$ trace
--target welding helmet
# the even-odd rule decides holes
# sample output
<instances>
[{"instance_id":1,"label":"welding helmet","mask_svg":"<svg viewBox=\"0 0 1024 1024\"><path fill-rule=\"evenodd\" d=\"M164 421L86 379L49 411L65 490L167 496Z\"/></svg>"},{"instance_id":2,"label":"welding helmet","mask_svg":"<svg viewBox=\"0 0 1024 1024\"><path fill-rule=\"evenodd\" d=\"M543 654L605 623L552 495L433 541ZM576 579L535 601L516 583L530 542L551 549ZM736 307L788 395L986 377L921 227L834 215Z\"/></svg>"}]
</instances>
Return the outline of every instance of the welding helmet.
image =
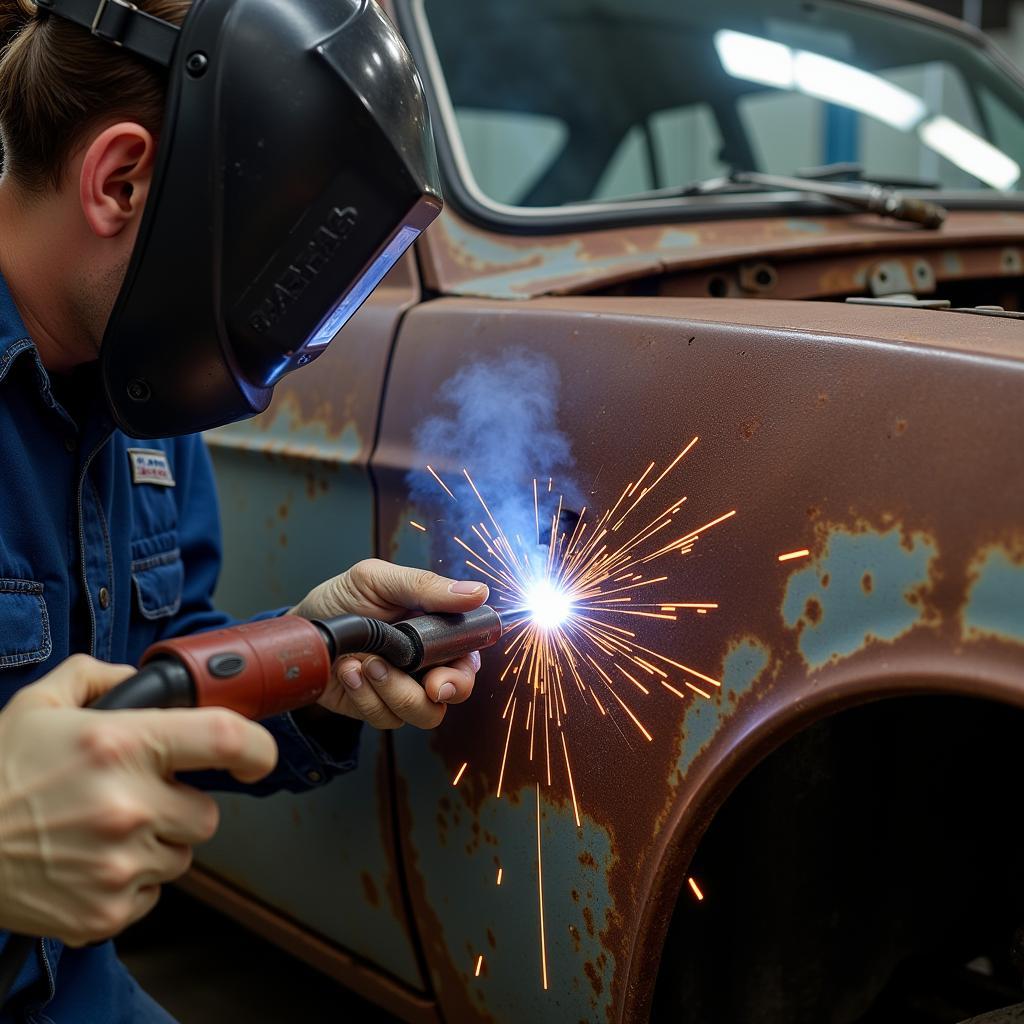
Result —
<instances>
[{"instance_id":1,"label":"welding helmet","mask_svg":"<svg viewBox=\"0 0 1024 1024\"><path fill-rule=\"evenodd\" d=\"M136 438L191 433L258 413L268 406L274 386L284 375L317 359L388 271L442 209L436 163L423 89L410 54L393 26L372 0L196 0L180 29L120 0L37 0L40 9L84 26L96 36L168 69L167 102L152 186L130 265L105 333L99 358L109 405L120 428Z\"/></svg>"}]
</instances>

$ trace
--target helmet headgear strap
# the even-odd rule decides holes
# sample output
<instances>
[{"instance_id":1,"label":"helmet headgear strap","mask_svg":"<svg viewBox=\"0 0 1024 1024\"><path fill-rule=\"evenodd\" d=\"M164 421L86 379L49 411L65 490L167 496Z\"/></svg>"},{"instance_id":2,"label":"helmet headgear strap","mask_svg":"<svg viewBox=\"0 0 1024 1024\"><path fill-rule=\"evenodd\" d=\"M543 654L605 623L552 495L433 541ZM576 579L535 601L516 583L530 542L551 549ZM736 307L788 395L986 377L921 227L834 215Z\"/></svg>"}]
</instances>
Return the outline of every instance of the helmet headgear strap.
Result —
<instances>
[{"instance_id":1,"label":"helmet headgear strap","mask_svg":"<svg viewBox=\"0 0 1024 1024\"><path fill-rule=\"evenodd\" d=\"M178 27L168 22L152 16L126 0L36 0L37 9L85 28L98 38L165 67L170 66L179 35Z\"/></svg>"}]
</instances>

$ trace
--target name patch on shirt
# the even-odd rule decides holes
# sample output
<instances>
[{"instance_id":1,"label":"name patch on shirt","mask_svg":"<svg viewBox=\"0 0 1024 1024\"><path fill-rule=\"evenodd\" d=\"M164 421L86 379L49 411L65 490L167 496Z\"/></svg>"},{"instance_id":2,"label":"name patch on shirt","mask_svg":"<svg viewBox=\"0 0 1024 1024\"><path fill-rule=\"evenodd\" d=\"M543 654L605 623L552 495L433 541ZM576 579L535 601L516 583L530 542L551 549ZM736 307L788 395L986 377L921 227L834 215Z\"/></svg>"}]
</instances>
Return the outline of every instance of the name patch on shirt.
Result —
<instances>
[{"instance_id":1,"label":"name patch on shirt","mask_svg":"<svg viewBox=\"0 0 1024 1024\"><path fill-rule=\"evenodd\" d=\"M171 471L166 453L160 450L136 449L127 449L131 467L133 484L148 484L169 487L175 486L175 481Z\"/></svg>"}]
</instances>

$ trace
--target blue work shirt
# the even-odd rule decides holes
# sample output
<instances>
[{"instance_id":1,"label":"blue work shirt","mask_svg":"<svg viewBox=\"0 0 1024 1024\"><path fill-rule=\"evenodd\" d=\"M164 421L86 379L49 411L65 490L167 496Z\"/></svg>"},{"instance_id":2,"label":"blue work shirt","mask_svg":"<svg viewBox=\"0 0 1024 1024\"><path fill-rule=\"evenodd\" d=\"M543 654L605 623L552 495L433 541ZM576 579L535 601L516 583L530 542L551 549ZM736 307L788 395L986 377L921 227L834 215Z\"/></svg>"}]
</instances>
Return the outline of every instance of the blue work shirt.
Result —
<instances>
[{"instance_id":1,"label":"blue work shirt","mask_svg":"<svg viewBox=\"0 0 1024 1024\"><path fill-rule=\"evenodd\" d=\"M0 434L4 450L0 467L0 704L75 653L84 652L108 662L135 664L154 641L231 624L231 617L213 608L212 597L221 561L218 507L210 460L200 437L138 442L115 429L104 402L96 366L86 367L68 382L50 378L0 276ZM40 940L17 981L1 1020L64 1024L165 1024L171 1020L136 984L116 956L112 942L77 950L50 939ZM276 738L280 758L273 774L255 786L242 786L219 772L196 777L206 787L265 794L282 789L297 791L320 785L354 765L357 729L350 730L351 742L329 751L302 733L289 715L264 722ZM0 949L9 935L0 931Z\"/></svg>"}]
</instances>

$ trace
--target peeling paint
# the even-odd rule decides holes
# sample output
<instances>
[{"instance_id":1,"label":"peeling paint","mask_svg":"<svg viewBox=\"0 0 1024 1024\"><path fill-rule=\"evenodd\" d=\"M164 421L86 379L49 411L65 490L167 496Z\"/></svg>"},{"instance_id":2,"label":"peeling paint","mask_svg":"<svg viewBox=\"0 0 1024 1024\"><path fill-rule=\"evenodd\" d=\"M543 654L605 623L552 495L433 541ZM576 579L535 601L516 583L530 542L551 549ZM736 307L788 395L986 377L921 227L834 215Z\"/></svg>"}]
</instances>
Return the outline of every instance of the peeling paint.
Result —
<instances>
[{"instance_id":1,"label":"peeling paint","mask_svg":"<svg viewBox=\"0 0 1024 1024\"><path fill-rule=\"evenodd\" d=\"M610 271L630 271L639 268L654 272L660 269L659 256L681 253L698 244L699 238L691 232L668 230L661 237L657 251L631 251L618 245L618 251L607 256L589 257L583 239L575 238L562 244L514 247L498 243L493 236L468 229L452 218L445 218L434 230L446 234L451 256L457 264L480 271L493 267L506 267L501 272L481 275L451 288L453 294L480 295L504 299L528 298L535 293L537 281L553 282L578 278L581 273L607 276Z\"/></svg>"},{"instance_id":2,"label":"peeling paint","mask_svg":"<svg viewBox=\"0 0 1024 1024\"><path fill-rule=\"evenodd\" d=\"M337 435L330 431L326 418L305 421L296 403L286 395L273 409L274 415L269 414L259 420L233 424L208 432L206 438L211 447L268 453L289 456L297 459L346 464L357 463L364 449L364 442L355 423L347 423ZM259 424L260 430L254 429L254 423Z\"/></svg>"},{"instance_id":3,"label":"peeling paint","mask_svg":"<svg viewBox=\"0 0 1024 1024\"><path fill-rule=\"evenodd\" d=\"M448 885L430 885L430 904L442 933L429 938L462 960L460 980L475 1008L499 1024L605 1020L609 1014L615 965L600 939L615 912L607 881L614 861L612 836L586 816L577 831L571 805L562 800L552 803L550 791L542 790L542 840L549 991L543 991L540 972L540 933L537 880L535 793L532 786L519 788L498 801L492 794L474 802L472 768L458 790L453 790L445 763L429 749L429 737L419 736L402 748L407 761L403 774L411 806L416 808L409 835L417 870L428 880L449 879ZM488 949L486 974L474 978L475 956ZM435 972L434 982L444 1003L444 976ZM496 857L504 870L501 886L495 884ZM426 807L435 807L436 814L424 813Z\"/></svg>"},{"instance_id":4,"label":"peeling paint","mask_svg":"<svg viewBox=\"0 0 1024 1024\"><path fill-rule=\"evenodd\" d=\"M411 986L420 986L420 974L409 938L389 899L380 897L392 887L389 871L392 862L379 821L388 806L386 796L378 792L380 775L371 768L382 754L383 734L367 728L362 737L360 757L364 769L341 777L324 787L299 796L285 793L257 800L238 794L219 794L223 825L216 836L197 851L196 861L241 888L259 893L261 901L281 910L327 938L381 966Z\"/></svg>"},{"instance_id":5,"label":"peeling paint","mask_svg":"<svg viewBox=\"0 0 1024 1024\"><path fill-rule=\"evenodd\" d=\"M1024 558L1014 556L1003 547L993 547L986 550L971 569L973 578L963 616L963 633L966 639L976 639L983 634L1024 644Z\"/></svg>"},{"instance_id":6,"label":"peeling paint","mask_svg":"<svg viewBox=\"0 0 1024 1024\"><path fill-rule=\"evenodd\" d=\"M896 527L885 532L836 530L828 535L822 554L814 562L790 576L782 609L785 625L799 632L799 648L809 667L815 669L854 653L872 641L893 641L923 620L925 611L922 594L930 586L930 565L936 554L934 543L920 532L908 538Z\"/></svg>"},{"instance_id":7,"label":"peeling paint","mask_svg":"<svg viewBox=\"0 0 1024 1024\"><path fill-rule=\"evenodd\" d=\"M682 724L679 755L675 769L675 783L681 782L695 759L710 742L739 699L750 691L769 663L769 652L761 643L753 639L745 639L736 645L725 657L721 679L722 687L711 700L692 699Z\"/></svg>"}]
</instances>

